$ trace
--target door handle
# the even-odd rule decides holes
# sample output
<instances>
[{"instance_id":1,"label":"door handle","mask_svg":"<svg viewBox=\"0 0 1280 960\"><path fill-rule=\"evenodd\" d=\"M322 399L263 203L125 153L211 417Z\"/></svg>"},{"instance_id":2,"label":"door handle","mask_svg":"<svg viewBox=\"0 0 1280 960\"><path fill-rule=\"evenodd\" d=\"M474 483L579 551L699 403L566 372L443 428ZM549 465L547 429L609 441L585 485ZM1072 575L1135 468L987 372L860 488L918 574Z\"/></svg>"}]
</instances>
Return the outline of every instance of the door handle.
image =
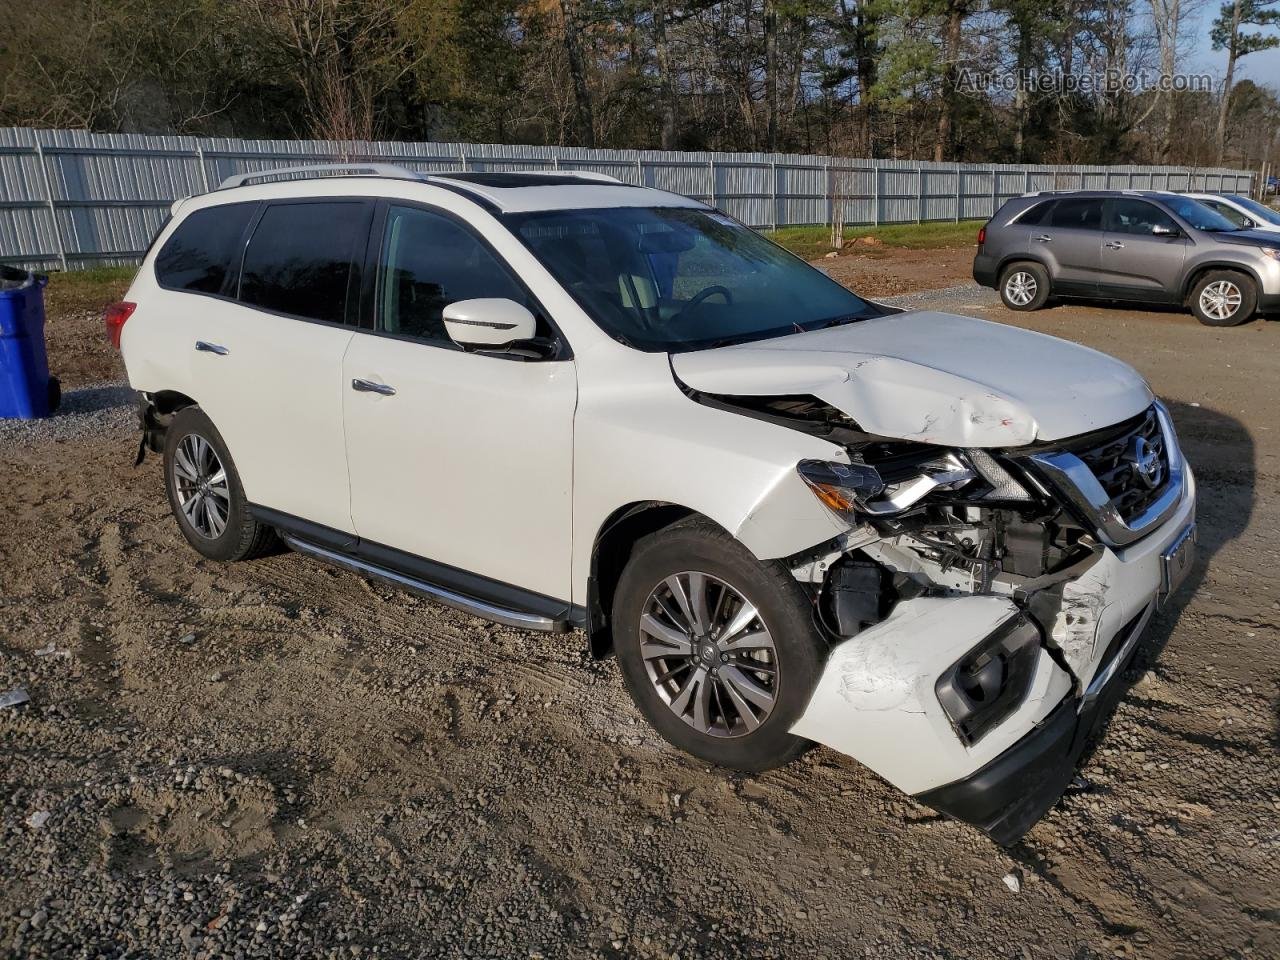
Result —
<instances>
[{"instance_id":1,"label":"door handle","mask_svg":"<svg viewBox=\"0 0 1280 960\"><path fill-rule=\"evenodd\" d=\"M1115 250L1123 249L1125 245L1123 242L1115 241L1108 241L1104 244L1107 248Z\"/></svg>"},{"instance_id":2,"label":"door handle","mask_svg":"<svg viewBox=\"0 0 1280 960\"><path fill-rule=\"evenodd\" d=\"M375 382L370 380L357 378L352 380L352 389L358 392L365 392L374 393L385 396L392 396L396 394L395 388L389 385Z\"/></svg>"},{"instance_id":3,"label":"door handle","mask_svg":"<svg viewBox=\"0 0 1280 960\"><path fill-rule=\"evenodd\" d=\"M195 350L199 352L206 352L221 356L225 356L229 354L229 349L224 346L204 341L197 341L195 344Z\"/></svg>"},{"instance_id":4,"label":"door handle","mask_svg":"<svg viewBox=\"0 0 1280 960\"><path fill-rule=\"evenodd\" d=\"M1052 237L1048 235L1040 235L1033 238L1036 242L1051 242Z\"/></svg>"}]
</instances>

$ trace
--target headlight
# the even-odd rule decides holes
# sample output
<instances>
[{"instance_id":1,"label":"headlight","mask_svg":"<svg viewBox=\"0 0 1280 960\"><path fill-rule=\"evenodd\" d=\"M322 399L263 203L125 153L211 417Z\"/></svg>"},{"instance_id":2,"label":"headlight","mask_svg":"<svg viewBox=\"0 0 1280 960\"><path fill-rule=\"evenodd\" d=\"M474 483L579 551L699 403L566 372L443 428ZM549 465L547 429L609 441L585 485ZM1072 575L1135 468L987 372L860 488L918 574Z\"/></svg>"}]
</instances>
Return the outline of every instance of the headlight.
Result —
<instances>
[{"instance_id":1,"label":"headlight","mask_svg":"<svg viewBox=\"0 0 1280 960\"><path fill-rule=\"evenodd\" d=\"M859 512L872 515L890 515L904 511L934 492L972 491L973 500L1030 501L1031 496L991 455L981 450L944 451L922 456L893 457L877 464L855 462L848 464L807 460L797 465L800 475L824 504L842 517Z\"/></svg>"},{"instance_id":2,"label":"headlight","mask_svg":"<svg viewBox=\"0 0 1280 960\"><path fill-rule=\"evenodd\" d=\"M1263 255L1280 262L1280 248L1261 247L1260 250Z\"/></svg>"}]
</instances>

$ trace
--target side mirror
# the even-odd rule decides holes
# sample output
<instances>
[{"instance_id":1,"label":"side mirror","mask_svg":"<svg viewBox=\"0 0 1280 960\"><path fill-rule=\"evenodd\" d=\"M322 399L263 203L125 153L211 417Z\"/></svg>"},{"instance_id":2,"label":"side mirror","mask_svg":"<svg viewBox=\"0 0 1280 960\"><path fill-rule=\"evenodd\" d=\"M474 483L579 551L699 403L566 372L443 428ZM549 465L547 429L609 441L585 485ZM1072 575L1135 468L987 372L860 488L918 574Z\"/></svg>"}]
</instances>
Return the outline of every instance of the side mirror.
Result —
<instances>
[{"instance_id":1,"label":"side mirror","mask_svg":"<svg viewBox=\"0 0 1280 960\"><path fill-rule=\"evenodd\" d=\"M1157 224L1152 226L1152 235L1163 237L1175 237L1181 235L1181 231L1176 228L1161 224Z\"/></svg>"},{"instance_id":2,"label":"side mirror","mask_svg":"<svg viewBox=\"0 0 1280 960\"><path fill-rule=\"evenodd\" d=\"M442 316L446 330L454 342L465 347L490 348L502 348L519 341L531 340L536 334L536 322L532 313L525 307L508 298L478 298L453 302L445 307Z\"/></svg>"}]
</instances>

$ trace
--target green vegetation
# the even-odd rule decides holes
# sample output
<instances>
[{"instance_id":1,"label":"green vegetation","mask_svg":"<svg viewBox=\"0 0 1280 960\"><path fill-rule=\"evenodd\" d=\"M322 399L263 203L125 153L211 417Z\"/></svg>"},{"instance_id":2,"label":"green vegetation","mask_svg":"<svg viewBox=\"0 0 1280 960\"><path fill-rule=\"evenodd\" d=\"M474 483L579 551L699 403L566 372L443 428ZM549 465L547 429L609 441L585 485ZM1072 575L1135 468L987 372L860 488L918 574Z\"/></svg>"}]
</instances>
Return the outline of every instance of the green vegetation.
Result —
<instances>
[{"instance_id":1,"label":"green vegetation","mask_svg":"<svg viewBox=\"0 0 1280 960\"><path fill-rule=\"evenodd\" d=\"M90 312L97 313L113 302L122 298L137 270L135 266L120 267L100 267L86 270L50 273L46 296L50 313Z\"/></svg>"},{"instance_id":2,"label":"green vegetation","mask_svg":"<svg viewBox=\"0 0 1280 960\"><path fill-rule=\"evenodd\" d=\"M1193 0L1078 0L1057 4L1034 0L700 0L690 3L585 0L9 0L0 41L0 125L217 136L461 141L709 151L776 151L943 161L1075 164L1154 162L1189 168L1224 161L1255 170L1263 159L1276 159L1280 103L1271 71L1259 62L1250 80L1236 76L1277 41L1278 0L1227 0L1218 17ZM1132 78L1182 75L1204 51L1189 41L1208 32L1226 62L1224 82L1170 93ZM1108 79L1081 87L1024 82L1016 93L1008 80L1081 77Z\"/></svg>"},{"instance_id":3,"label":"green vegetation","mask_svg":"<svg viewBox=\"0 0 1280 960\"><path fill-rule=\"evenodd\" d=\"M877 251L896 248L905 249L931 249L970 246L976 243L976 233L984 221L974 220L957 222L952 221L885 225L880 227L850 226L845 228L844 235L847 251L851 242L864 237L874 237L880 244L852 247L856 251L874 256ZM765 235L798 256L812 260L830 252L830 228L823 226L782 227L775 231L763 231Z\"/></svg>"}]
</instances>

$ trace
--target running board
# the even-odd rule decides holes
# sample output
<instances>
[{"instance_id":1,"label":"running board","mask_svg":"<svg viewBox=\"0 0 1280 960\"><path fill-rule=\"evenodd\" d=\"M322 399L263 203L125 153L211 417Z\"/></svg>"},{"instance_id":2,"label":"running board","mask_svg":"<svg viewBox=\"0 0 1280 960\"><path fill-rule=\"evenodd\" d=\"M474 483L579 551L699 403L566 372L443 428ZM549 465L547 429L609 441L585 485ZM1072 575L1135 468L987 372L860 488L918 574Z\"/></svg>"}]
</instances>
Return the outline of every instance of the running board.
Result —
<instances>
[{"instance_id":1,"label":"running board","mask_svg":"<svg viewBox=\"0 0 1280 960\"><path fill-rule=\"evenodd\" d=\"M457 610L506 625L529 630L551 632L567 632L573 625L567 621L505 608L466 596L447 589L314 544L290 535L281 533L282 539L290 548L360 574L381 580L419 594Z\"/></svg>"}]
</instances>

